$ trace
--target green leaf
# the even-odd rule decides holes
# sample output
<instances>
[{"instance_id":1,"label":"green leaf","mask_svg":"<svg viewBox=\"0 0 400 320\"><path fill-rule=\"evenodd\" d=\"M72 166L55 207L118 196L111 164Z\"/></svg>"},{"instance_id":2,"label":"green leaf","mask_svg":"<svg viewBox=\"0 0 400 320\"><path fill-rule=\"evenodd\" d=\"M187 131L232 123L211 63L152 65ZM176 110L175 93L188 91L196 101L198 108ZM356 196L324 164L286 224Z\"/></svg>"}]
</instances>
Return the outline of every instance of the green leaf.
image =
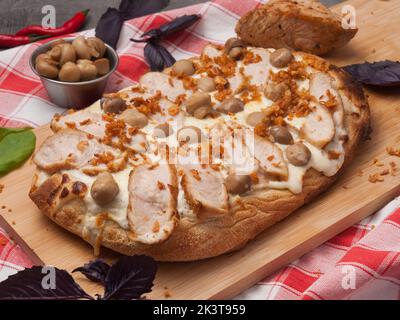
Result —
<instances>
[{"instance_id":1,"label":"green leaf","mask_svg":"<svg viewBox=\"0 0 400 320\"><path fill-rule=\"evenodd\" d=\"M35 148L36 142L36 137L30 128L19 128L15 129L5 128L0 128L0 177L8 173L22 164L28 159L33 152Z\"/></svg>"},{"instance_id":2,"label":"green leaf","mask_svg":"<svg viewBox=\"0 0 400 320\"><path fill-rule=\"evenodd\" d=\"M27 127L25 128L6 128L0 127L0 143L4 137L9 134L13 133L17 133L25 131L32 129Z\"/></svg>"}]
</instances>

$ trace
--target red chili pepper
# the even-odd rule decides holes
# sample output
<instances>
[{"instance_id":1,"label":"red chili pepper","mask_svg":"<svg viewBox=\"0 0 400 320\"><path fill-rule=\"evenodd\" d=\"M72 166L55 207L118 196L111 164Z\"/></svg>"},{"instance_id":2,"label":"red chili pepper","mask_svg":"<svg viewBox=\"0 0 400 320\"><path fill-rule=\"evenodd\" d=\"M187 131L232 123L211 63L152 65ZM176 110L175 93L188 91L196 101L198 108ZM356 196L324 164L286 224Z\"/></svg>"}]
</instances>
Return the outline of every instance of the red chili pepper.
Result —
<instances>
[{"instance_id":1,"label":"red chili pepper","mask_svg":"<svg viewBox=\"0 0 400 320\"><path fill-rule=\"evenodd\" d=\"M86 11L79 12L73 17L69 20L64 23L61 27L55 28L45 28L39 25L34 25L28 26L22 29L15 34L22 36L31 35L46 35L54 37L55 36L59 36L78 31L81 26L83 25L90 10L84 10Z\"/></svg>"},{"instance_id":2,"label":"red chili pepper","mask_svg":"<svg viewBox=\"0 0 400 320\"><path fill-rule=\"evenodd\" d=\"M45 39L50 37L48 36L22 36L10 35L0 34L0 47L5 47L9 48L27 44L40 40Z\"/></svg>"}]
</instances>

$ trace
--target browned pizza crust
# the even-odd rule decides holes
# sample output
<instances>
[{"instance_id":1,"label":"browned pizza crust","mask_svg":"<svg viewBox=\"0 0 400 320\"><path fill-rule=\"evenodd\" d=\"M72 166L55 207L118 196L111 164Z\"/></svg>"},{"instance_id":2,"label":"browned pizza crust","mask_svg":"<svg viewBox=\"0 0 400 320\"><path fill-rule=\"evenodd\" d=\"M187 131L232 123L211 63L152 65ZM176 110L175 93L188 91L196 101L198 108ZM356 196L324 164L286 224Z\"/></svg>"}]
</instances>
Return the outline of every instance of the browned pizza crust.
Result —
<instances>
[{"instance_id":1,"label":"browned pizza crust","mask_svg":"<svg viewBox=\"0 0 400 320\"><path fill-rule=\"evenodd\" d=\"M242 197L240 202L232 207L229 213L200 223L193 223L187 218L181 218L178 225L167 241L154 245L146 245L134 241L129 231L122 229L115 223L111 221L106 221L102 236L102 245L116 251L127 255L142 254L150 255L159 261L187 261L203 259L220 255L241 248L260 233L287 216L298 208L311 201L329 187L346 168L348 163L353 159L357 148L363 140L367 138L370 131L370 113L367 100L360 85L354 82L350 76L336 66L330 66L330 72L346 95L360 110L360 114L350 113L345 113L345 125L348 131L349 138L345 145L346 156L344 164L338 173L332 177L327 177L313 169L308 170L304 179L303 192L297 195L285 190L269 190L250 196ZM50 214L50 209L46 200L58 192L59 176L37 188L35 183L30 195L39 208L55 222L64 228L77 235L82 237L83 224L86 208L83 200L78 194L62 205L56 213Z\"/></svg>"}]
</instances>

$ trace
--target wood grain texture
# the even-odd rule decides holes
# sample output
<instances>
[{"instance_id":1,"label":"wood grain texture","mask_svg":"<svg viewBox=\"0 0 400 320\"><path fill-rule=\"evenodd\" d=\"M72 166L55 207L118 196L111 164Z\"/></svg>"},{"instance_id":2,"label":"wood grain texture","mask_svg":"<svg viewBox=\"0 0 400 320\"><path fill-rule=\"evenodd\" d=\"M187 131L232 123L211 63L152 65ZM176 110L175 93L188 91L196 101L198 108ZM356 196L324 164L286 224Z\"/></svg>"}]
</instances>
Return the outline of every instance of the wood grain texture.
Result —
<instances>
[{"instance_id":1,"label":"wood grain texture","mask_svg":"<svg viewBox=\"0 0 400 320\"><path fill-rule=\"evenodd\" d=\"M174 299L223 299L233 297L267 275L304 254L360 220L376 211L400 192L399 176L386 175L384 182L374 184L368 181L369 175L381 172L393 161L400 167L400 158L389 156L386 151L387 146L400 146L400 118L399 90L394 89L377 91L368 89L369 101L371 106L373 131L371 138L360 149L356 158L333 187L314 202L301 209L282 222L269 229L240 251L200 262L182 263L164 263L160 264L154 289L147 297L164 299L166 286ZM38 211L27 196L34 167L28 162L24 167L1 179L0 183L5 184L5 189L0 196L0 203L12 208L12 213L0 212L8 222L15 221L14 228L46 263L70 270L87 262L93 258L92 249L87 243L63 230L54 224ZM353 0L346 2L355 6L357 10L359 33L349 46L329 56L329 60L340 65L367 60L399 59L400 36L394 32L400 13L400 2L396 1L385 2L377 0ZM74 275L83 287L93 294L101 289L78 275ZM48 127L43 127L36 130L39 144L50 133ZM105 249L101 256L107 259L114 259L116 255ZM373 163L378 158L386 167L378 167Z\"/></svg>"}]
</instances>

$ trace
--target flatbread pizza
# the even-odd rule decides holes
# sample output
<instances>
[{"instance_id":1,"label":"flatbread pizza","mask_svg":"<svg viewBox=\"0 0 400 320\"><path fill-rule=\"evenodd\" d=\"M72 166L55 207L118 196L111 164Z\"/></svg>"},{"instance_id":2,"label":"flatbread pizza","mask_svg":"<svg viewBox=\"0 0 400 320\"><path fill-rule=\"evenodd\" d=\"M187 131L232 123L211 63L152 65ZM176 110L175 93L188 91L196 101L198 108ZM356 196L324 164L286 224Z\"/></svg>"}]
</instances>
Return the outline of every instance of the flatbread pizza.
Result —
<instances>
[{"instance_id":1,"label":"flatbread pizza","mask_svg":"<svg viewBox=\"0 0 400 320\"><path fill-rule=\"evenodd\" d=\"M55 117L50 125L53 133L36 151L33 160L37 168L29 195L40 210L57 224L92 244L97 255L101 245L126 255L147 254L160 261L192 261L216 256L241 248L260 233L314 199L329 187L352 160L357 148L368 135L370 127L370 114L367 100L361 87L341 69L314 55L282 49L268 49L245 46L239 39L229 39L224 47L210 44L203 49L201 56L179 61L172 67L160 72L149 72L143 75L138 84L113 94L106 94L102 100L86 109Z\"/></svg>"}]
</instances>

